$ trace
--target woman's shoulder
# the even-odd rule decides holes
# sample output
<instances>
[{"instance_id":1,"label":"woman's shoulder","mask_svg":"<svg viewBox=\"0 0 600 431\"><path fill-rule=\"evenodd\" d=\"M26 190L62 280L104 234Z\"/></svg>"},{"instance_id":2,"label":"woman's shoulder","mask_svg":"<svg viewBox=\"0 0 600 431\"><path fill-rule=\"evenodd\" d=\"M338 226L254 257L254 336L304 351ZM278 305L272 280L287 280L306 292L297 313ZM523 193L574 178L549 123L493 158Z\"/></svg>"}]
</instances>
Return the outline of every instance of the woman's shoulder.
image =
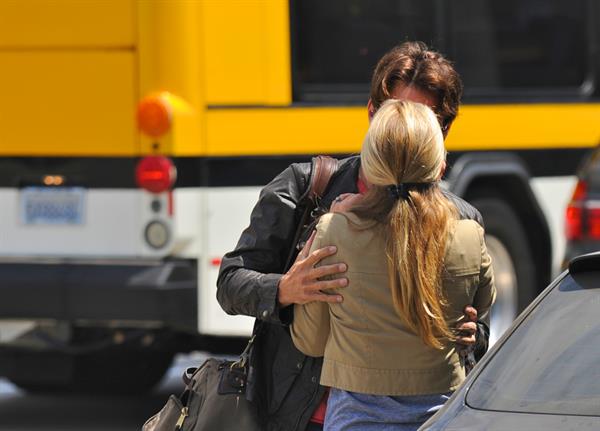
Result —
<instances>
[{"instance_id":1,"label":"woman's shoulder","mask_svg":"<svg viewBox=\"0 0 600 431\"><path fill-rule=\"evenodd\" d=\"M368 226L373 223L369 223L352 212L348 211L349 212L330 212L322 215L316 227L323 230L328 229L348 229L353 227L361 229Z\"/></svg>"},{"instance_id":2,"label":"woman's shoulder","mask_svg":"<svg viewBox=\"0 0 600 431\"><path fill-rule=\"evenodd\" d=\"M469 219L462 219L454 222L453 231L453 237L461 239L470 238L474 238L481 239L483 234L483 229L479 223L473 220Z\"/></svg>"},{"instance_id":3,"label":"woman's shoulder","mask_svg":"<svg viewBox=\"0 0 600 431\"><path fill-rule=\"evenodd\" d=\"M362 219L352 212L337 212L324 214L320 219L317 225L317 233L322 237L346 237L350 234L355 237L361 233L366 234L370 234L369 225Z\"/></svg>"}]
</instances>

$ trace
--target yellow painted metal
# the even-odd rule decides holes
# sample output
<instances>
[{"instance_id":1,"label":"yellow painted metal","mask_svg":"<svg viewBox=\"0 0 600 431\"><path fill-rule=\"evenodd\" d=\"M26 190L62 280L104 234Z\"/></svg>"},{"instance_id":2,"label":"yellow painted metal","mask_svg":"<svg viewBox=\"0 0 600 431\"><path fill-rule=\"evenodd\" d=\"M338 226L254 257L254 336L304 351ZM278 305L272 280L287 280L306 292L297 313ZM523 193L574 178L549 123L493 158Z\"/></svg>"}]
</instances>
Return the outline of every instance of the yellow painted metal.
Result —
<instances>
[{"instance_id":1,"label":"yellow painted metal","mask_svg":"<svg viewBox=\"0 0 600 431\"><path fill-rule=\"evenodd\" d=\"M524 149L530 149L596 146L600 141L600 104L595 103L587 104L537 104L503 105L499 104L483 105L467 105L462 107L458 118L450 131L447 143L448 150Z\"/></svg>"},{"instance_id":2,"label":"yellow painted metal","mask_svg":"<svg viewBox=\"0 0 600 431\"><path fill-rule=\"evenodd\" d=\"M358 152L368 125L366 107L338 108L254 109L210 109L207 116L207 155L255 155L280 154L348 153ZM600 104L566 104L546 105L529 104L525 105L466 105L461 108L461 112L450 132L446 145L449 151L470 150L533 149L594 146L600 142Z\"/></svg>"},{"instance_id":3,"label":"yellow painted metal","mask_svg":"<svg viewBox=\"0 0 600 431\"><path fill-rule=\"evenodd\" d=\"M365 107L295 107L291 105L290 35L288 0L135 0L8 0L0 3L0 155L134 156L156 152L176 156L239 156L358 152L368 125ZM507 105L464 105L446 143L449 151L581 147L595 146L600 140L600 104L537 104ZM174 118L171 132L157 140L140 135L135 126L135 106L142 97L160 91L169 91ZM206 108L210 105L227 105L231 108Z\"/></svg>"},{"instance_id":4,"label":"yellow painted metal","mask_svg":"<svg viewBox=\"0 0 600 431\"><path fill-rule=\"evenodd\" d=\"M202 77L203 43L201 25L203 2L180 0L167 1L161 0L138 0L138 50L139 92L140 98L158 91L169 91L173 108L173 131L160 139L151 139L140 133L140 149L142 154L158 153L182 156L189 155L197 155L203 153L203 115L205 104L205 94Z\"/></svg>"},{"instance_id":5,"label":"yellow painted metal","mask_svg":"<svg viewBox=\"0 0 600 431\"><path fill-rule=\"evenodd\" d=\"M340 153L359 151L368 123L366 108L330 108L234 109L210 109L207 114L207 155L253 155L286 154Z\"/></svg>"},{"instance_id":6,"label":"yellow painted metal","mask_svg":"<svg viewBox=\"0 0 600 431\"><path fill-rule=\"evenodd\" d=\"M0 5L0 48L25 49L37 48L76 47L132 47L135 42L135 7L133 0L1 0Z\"/></svg>"},{"instance_id":7,"label":"yellow painted metal","mask_svg":"<svg viewBox=\"0 0 600 431\"><path fill-rule=\"evenodd\" d=\"M199 118L198 111L185 100L177 96L167 92L163 92L156 94L151 94L150 97L159 97L167 103L171 117L171 126L169 131L165 135L155 138L140 133L141 150L141 154L155 154L185 156L196 155L200 154L199 148L200 139L198 138L199 128ZM195 142L197 146L192 145Z\"/></svg>"},{"instance_id":8,"label":"yellow painted metal","mask_svg":"<svg viewBox=\"0 0 600 431\"><path fill-rule=\"evenodd\" d=\"M206 61L204 68L208 105L287 105L291 103L291 85L290 40L288 0L236 0L230 1L204 0L203 23Z\"/></svg>"},{"instance_id":9,"label":"yellow painted metal","mask_svg":"<svg viewBox=\"0 0 600 431\"><path fill-rule=\"evenodd\" d=\"M347 153L358 152L368 125L366 108L331 108L249 109L211 109L208 114L206 155L304 154L323 153ZM449 151L472 150L532 149L539 148L586 147L597 145L600 139L600 104L575 104L533 105L467 105L462 107L459 117L452 127L446 145Z\"/></svg>"},{"instance_id":10,"label":"yellow painted metal","mask_svg":"<svg viewBox=\"0 0 600 431\"><path fill-rule=\"evenodd\" d=\"M138 153L134 116L135 110L134 54L129 51L43 51L34 54L18 51L0 52L0 154L6 155L93 156L133 155Z\"/></svg>"}]
</instances>

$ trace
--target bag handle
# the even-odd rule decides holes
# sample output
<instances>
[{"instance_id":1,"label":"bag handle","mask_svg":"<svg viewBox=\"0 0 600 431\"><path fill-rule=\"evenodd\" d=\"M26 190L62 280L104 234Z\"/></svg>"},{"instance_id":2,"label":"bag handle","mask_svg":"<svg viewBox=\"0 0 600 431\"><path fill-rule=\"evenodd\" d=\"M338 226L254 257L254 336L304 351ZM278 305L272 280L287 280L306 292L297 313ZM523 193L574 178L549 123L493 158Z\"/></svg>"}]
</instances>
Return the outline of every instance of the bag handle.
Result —
<instances>
[{"instance_id":1,"label":"bag handle","mask_svg":"<svg viewBox=\"0 0 600 431\"><path fill-rule=\"evenodd\" d=\"M307 191L304 196L308 197L305 209L302 215L292 242L292 245L284 268L286 272L291 266L296 255L296 246L305 228L306 223L314 209L326 190L332 177L337 171L339 167L338 160L328 156L320 155L312 158L312 170L310 180Z\"/></svg>"},{"instance_id":2,"label":"bag handle","mask_svg":"<svg viewBox=\"0 0 600 431\"><path fill-rule=\"evenodd\" d=\"M328 156L320 155L312 159L313 169L309 186L309 192L308 194L310 199L315 205L324 193L332 177L338 171L338 160Z\"/></svg>"}]
</instances>

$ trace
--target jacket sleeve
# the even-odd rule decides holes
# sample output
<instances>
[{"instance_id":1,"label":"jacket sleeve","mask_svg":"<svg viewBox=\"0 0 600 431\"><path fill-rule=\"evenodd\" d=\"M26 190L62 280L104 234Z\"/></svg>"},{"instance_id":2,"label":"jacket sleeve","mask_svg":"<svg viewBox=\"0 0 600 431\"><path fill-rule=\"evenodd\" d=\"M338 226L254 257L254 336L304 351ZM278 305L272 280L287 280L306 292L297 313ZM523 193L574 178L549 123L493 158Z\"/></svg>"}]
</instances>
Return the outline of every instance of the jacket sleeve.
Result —
<instances>
[{"instance_id":1,"label":"jacket sleeve","mask_svg":"<svg viewBox=\"0 0 600 431\"><path fill-rule=\"evenodd\" d=\"M478 315L481 316L477 322L476 342L474 348L476 360L479 360L487 351L489 344L489 336L490 332L489 327L489 313L482 313L475 303L473 304L474 308L478 311ZM458 211L460 219L469 219L475 221L483 228L485 227L483 218L480 212L474 207L463 199L448 191L443 190L443 194L455 205ZM488 276L491 275L491 269L490 267L489 272Z\"/></svg>"},{"instance_id":2,"label":"jacket sleeve","mask_svg":"<svg viewBox=\"0 0 600 431\"><path fill-rule=\"evenodd\" d=\"M308 185L310 173L310 163L291 165L261 190L258 202L251 213L250 225L243 232L235 249L225 255L222 261L217 282L217 299L224 311L233 315L240 314L250 316L274 323L282 323L277 298L277 290L292 244L302 212L299 203Z\"/></svg>"},{"instance_id":3,"label":"jacket sleeve","mask_svg":"<svg viewBox=\"0 0 600 431\"><path fill-rule=\"evenodd\" d=\"M473 305L478 312L479 319L477 323L476 343L474 347L474 354L476 361L479 361L488 350L490 331L489 327L490 317L490 310L496 298L496 290L494 282L492 263L486 247L483 229L478 229L480 238L481 248L481 263L479 279L479 286L474 298Z\"/></svg>"},{"instance_id":4,"label":"jacket sleeve","mask_svg":"<svg viewBox=\"0 0 600 431\"><path fill-rule=\"evenodd\" d=\"M482 320L487 319L490 309L495 301L496 295L491 259L487 251L482 227L478 227L478 231L481 248L481 262L479 278L479 285L473 300L473 306L478 312L479 319Z\"/></svg>"},{"instance_id":5,"label":"jacket sleeve","mask_svg":"<svg viewBox=\"0 0 600 431\"><path fill-rule=\"evenodd\" d=\"M309 303L301 305L297 304L294 307L294 317L293 322L290 327L290 331L294 345L299 350L307 356L318 357L324 356L325 349L330 331L330 321L329 306L327 302L314 301ZM330 243L323 239L322 222L318 224L316 236L311 247L310 252Z\"/></svg>"}]
</instances>

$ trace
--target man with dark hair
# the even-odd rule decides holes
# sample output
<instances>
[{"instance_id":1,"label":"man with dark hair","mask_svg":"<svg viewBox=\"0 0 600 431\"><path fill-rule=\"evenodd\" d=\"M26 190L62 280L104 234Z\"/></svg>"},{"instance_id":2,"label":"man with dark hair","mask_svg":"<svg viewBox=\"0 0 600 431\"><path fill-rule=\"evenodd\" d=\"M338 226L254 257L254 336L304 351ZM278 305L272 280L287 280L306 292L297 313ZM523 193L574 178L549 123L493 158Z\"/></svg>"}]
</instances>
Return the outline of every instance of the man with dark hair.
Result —
<instances>
[{"instance_id":1,"label":"man with dark hair","mask_svg":"<svg viewBox=\"0 0 600 431\"><path fill-rule=\"evenodd\" d=\"M255 350L254 363L258 377L254 387L248 388L249 392L255 393L261 419L268 430L315 430L322 429L327 389L319 386L322 358L306 357L294 347L287 327L293 318L291 305L316 301L343 302L343 295L328 295L321 292L325 289L346 286L348 280L341 275L347 270L344 263L315 267L320 260L336 253L335 248L327 247L307 255L310 241L299 254L290 269L284 273L287 256L294 246L294 239L303 210L301 199L307 189L311 173L311 163L292 164L262 189L259 200L252 213L250 226L243 232L235 249L223 258L217 283L217 299L226 313L253 316L260 320L261 330ZM391 98L422 103L431 107L437 116L445 137L457 114L462 93L462 82L452 66L441 54L429 49L421 42L407 42L389 50L378 63L373 76L367 114L370 119L384 101ZM350 157L339 162L339 169L332 178L321 200L321 206L334 211L344 211L352 200L343 198L364 191L366 187L361 174L359 157ZM467 346L474 346L481 356L487 349L488 328L477 320L476 311L467 304L465 321L458 329L462 335L457 342ZM460 198L448 193L448 197L456 206L461 218L475 220L483 225L479 212ZM333 280L321 278L332 275L337 277Z\"/></svg>"},{"instance_id":2,"label":"man with dark hair","mask_svg":"<svg viewBox=\"0 0 600 431\"><path fill-rule=\"evenodd\" d=\"M444 136L457 115L463 88L461 80L458 74L449 62L439 53L428 49L423 42L407 42L388 51L380 60L377 65L372 77L368 109L370 118L384 101L391 98L398 99L394 95L402 88L412 88L418 90L425 96L431 97L436 104L431 106L438 117Z\"/></svg>"}]
</instances>

